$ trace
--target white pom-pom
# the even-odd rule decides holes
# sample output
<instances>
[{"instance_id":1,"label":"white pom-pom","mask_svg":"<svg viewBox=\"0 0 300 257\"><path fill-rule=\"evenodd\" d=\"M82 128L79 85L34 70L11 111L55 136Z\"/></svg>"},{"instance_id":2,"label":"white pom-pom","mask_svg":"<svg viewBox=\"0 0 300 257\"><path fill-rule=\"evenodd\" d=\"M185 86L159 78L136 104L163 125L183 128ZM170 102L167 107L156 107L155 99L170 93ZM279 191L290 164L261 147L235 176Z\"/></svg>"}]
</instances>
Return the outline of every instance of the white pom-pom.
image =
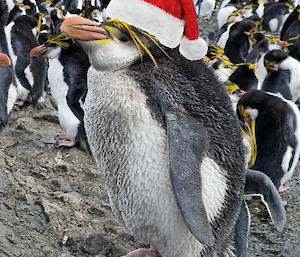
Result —
<instances>
[{"instance_id":1,"label":"white pom-pom","mask_svg":"<svg viewBox=\"0 0 300 257\"><path fill-rule=\"evenodd\" d=\"M195 40L189 40L189 39L185 37L180 41L179 51L183 56L189 60L198 60L203 58L206 54L208 50L208 48L207 44L205 40L201 38L199 38Z\"/></svg>"}]
</instances>

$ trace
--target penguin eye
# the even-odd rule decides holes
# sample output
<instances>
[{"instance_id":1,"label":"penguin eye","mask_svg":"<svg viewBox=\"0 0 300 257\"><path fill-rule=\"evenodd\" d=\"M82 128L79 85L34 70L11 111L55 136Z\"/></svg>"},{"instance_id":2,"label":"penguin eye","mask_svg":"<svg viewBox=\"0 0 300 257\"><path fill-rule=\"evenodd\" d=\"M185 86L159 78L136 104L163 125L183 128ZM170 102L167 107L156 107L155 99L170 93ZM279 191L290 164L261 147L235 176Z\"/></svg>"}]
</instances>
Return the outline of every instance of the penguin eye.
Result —
<instances>
[{"instance_id":1,"label":"penguin eye","mask_svg":"<svg viewBox=\"0 0 300 257\"><path fill-rule=\"evenodd\" d=\"M129 40L128 37L124 36L122 36L119 40L122 42L127 42Z\"/></svg>"}]
</instances>

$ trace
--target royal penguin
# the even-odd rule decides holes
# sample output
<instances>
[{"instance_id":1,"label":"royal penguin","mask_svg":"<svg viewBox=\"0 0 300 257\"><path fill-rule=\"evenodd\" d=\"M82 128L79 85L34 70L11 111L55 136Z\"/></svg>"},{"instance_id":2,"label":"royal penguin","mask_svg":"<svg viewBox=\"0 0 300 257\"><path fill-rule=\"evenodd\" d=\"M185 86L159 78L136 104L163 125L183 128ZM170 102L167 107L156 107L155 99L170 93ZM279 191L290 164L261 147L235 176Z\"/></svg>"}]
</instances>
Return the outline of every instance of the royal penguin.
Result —
<instances>
[{"instance_id":1,"label":"royal penguin","mask_svg":"<svg viewBox=\"0 0 300 257\"><path fill-rule=\"evenodd\" d=\"M260 171L266 174L273 182L276 187L279 191L285 191L283 184L290 179L294 171L298 161L300 149L299 144L300 132L299 115L299 111L296 105L291 101L287 100L282 97L266 92L259 90L251 90L242 96L238 103L237 112L239 119L249 125L249 127L255 126L255 134L257 149L255 162L251 169Z\"/></svg>"},{"instance_id":2,"label":"royal penguin","mask_svg":"<svg viewBox=\"0 0 300 257\"><path fill-rule=\"evenodd\" d=\"M46 77L46 65L45 58L41 57L32 59L30 56L30 50L41 44L37 40L38 31L37 27L38 23L37 19L30 15L22 15L15 19L11 31L8 31L9 37L11 41L10 45L11 49L12 62L13 62L17 79L18 93L18 100L20 100L20 105L24 104L25 101L30 101L35 107L42 107L43 98L42 97L44 89Z\"/></svg>"},{"instance_id":3,"label":"royal penguin","mask_svg":"<svg viewBox=\"0 0 300 257\"><path fill-rule=\"evenodd\" d=\"M292 100L292 93L290 89L289 84L291 78L291 74L290 70L285 70L281 69L277 70L275 69L266 62L265 61L265 66L267 73L267 74L262 85L261 90L273 93L282 95L285 99L290 100Z\"/></svg>"},{"instance_id":4,"label":"royal penguin","mask_svg":"<svg viewBox=\"0 0 300 257\"><path fill-rule=\"evenodd\" d=\"M288 55L285 51L281 50L274 50L267 52L265 56L264 57L264 64L269 73L276 71L284 70L289 71L290 75L290 80L289 78L288 84L291 94L293 103L294 102L296 102L300 95L300 62L294 58Z\"/></svg>"},{"instance_id":5,"label":"royal penguin","mask_svg":"<svg viewBox=\"0 0 300 257\"><path fill-rule=\"evenodd\" d=\"M180 55L177 49L173 50L167 49L163 52L147 37L133 27L129 27L132 33L137 33L144 45L151 53L156 62L156 66L149 56L143 55L143 61L128 31L119 22L107 20L99 28L99 23L81 18L74 18L63 21L62 30L68 35L76 39L88 50L91 67L88 73L88 89L84 107L84 121L89 143L100 169L104 171L112 207L115 214L126 227L138 237L152 245L151 253L164 256L211 256L217 253L224 255L233 255L230 243L241 207L245 174L244 163L238 128L228 95L212 72L203 61L189 61ZM187 179L178 174L183 172L193 177L193 182L188 179L183 189L188 194L179 191L180 183ZM191 187L198 192L198 196L191 192ZM216 197L211 198L213 192L218 192ZM229 139L232 133L238 136ZM187 157L180 160L178 155ZM195 214L189 207L195 208Z\"/></svg>"},{"instance_id":6,"label":"royal penguin","mask_svg":"<svg viewBox=\"0 0 300 257\"><path fill-rule=\"evenodd\" d=\"M238 23L238 25L235 29L230 31L228 40L227 41L224 49L225 53L225 55L229 58L231 62L235 64L240 63L244 63L247 56L249 52L251 46L250 39L250 35L256 25L254 21L247 19Z\"/></svg>"},{"instance_id":7,"label":"royal penguin","mask_svg":"<svg viewBox=\"0 0 300 257\"><path fill-rule=\"evenodd\" d=\"M5 0L0 0L0 76L1 80L0 87L0 129L3 129L8 124L10 115L14 106L17 96L17 90L16 85L13 68L9 56L7 44L6 37L4 30L8 17L8 8Z\"/></svg>"},{"instance_id":8,"label":"royal penguin","mask_svg":"<svg viewBox=\"0 0 300 257\"><path fill-rule=\"evenodd\" d=\"M248 91L253 89L257 89L258 84L258 80L256 76L256 66L253 64L249 63L245 63L238 66L234 72L232 73L228 79L229 81L234 83L238 85L240 89L244 91Z\"/></svg>"},{"instance_id":9,"label":"royal penguin","mask_svg":"<svg viewBox=\"0 0 300 257\"><path fill-rule=\"evenodd\" d=\"M196 0L195 2L194 0L196 12L197 16L201 19L210 19L211 16L215 6L215 0Z\"/></svg>"},{"instance_id":10,"label":"royal penguin","mask_svg":"<svg viewBox=\"0 0 300 257\"><path fill-rule=\"evenodd\" d=\"M90 65L86 51L79 43L66 38L66 36L62 33L50 39L43 45L35 47L30 53L31 57L38 57L40 56L49 58L48 78L51 95L57 107L59 120L60 125L66 133L66 140L58 140L58 146L63 146L70 147L75 146L80 143L82 139L85 139L85 133L83 125L83 111L80 105L80 102L86 92L87 82L87 72Z\"/></svg>"},{"instance_id":11,"label":"royal penguin","mask_svg":"<svg viewBox=\"0 0 300 257\"><path fill-rule=\"evenodd\" d=\"M151 249L140 249L128 254L127 257L162 256L166 257L193 256L241 256L247 244L244 236L249 227L246 207L242 199L246 175L241 134L226 89L203 60L189 61L179 53L178 48L172 49L157 46L150 35L128 24L115 20L107 20L101 24L81 17L65 19L61 28L70 37L75 39L88 50L91 66L88 72L88 86L84 106L84 122L89 144L100 170L104 172L104 176L113 212L126 227L137 237L151 245ZM134 44L138 37L143 46Z\"/></svg>"},{"instance_id":12,"label":"royal penguin","mask_svg":"<svg viewBox=\"0 0 300 257\"><path fill-rule=\"evenodd\" d=\"M285 21L280 32L280 39L283 40L287 40L290 36L285 35L286 32L292 23L293 23L300 18L299 17L300 5L299 5L291 12ZM292 36L295 36L296 32L295 34Z\"/></svg>"},{"instance_id":13,"label":"royal penguin","mask_svg":"<svg viewBox=\"0 0 300 257\"><path fill-rule=\"evenodd\" d=\"M273 3L267 8L266 8L264 13L262 25L262 29L267 31L270 32L280 32L281 29L290 12L290 5L286 3L279 2L277 3Z\"/></svg>"}]
</instances>

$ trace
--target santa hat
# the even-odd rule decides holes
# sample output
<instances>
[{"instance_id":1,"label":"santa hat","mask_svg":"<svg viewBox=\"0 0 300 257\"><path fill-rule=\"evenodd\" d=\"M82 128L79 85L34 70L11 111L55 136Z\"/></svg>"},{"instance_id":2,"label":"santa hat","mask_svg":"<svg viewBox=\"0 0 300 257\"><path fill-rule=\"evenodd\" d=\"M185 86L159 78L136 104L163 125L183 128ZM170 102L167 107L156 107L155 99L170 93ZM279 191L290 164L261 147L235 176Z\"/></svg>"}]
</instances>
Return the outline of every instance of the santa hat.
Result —
<instances>
[{"instance_id":1,"label":"santa hat","mask_svg":"<svg viewBox=\"0 0 300 257\"><path fill-rule=\"evenodd\" d=\"M162 45L173 49L179 45L179 52L185 57L190 60L197 60L203 58L207 51L207 45L204 39L199 38L199 28L195 8L192 0L111 0L106 11L107 16L113 19L118 19L141 29L156 37Z\"/></svg>"}]
</instances>

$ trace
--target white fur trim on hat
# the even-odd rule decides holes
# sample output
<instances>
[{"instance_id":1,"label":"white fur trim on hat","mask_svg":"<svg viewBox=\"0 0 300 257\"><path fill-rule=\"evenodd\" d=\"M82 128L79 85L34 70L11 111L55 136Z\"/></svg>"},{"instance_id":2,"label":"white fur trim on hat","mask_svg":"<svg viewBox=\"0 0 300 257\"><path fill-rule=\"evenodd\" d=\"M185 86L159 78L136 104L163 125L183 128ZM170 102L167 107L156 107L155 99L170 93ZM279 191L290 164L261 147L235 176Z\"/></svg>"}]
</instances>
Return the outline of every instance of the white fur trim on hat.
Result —
<instances>
[{"instance_id":1,"label":"white fur trim on hat","mask_svg":"<svg viewBox=\"0 0 300 257\"><path fill-rule=\"evenodd\" d=\"M179 52L186 58L189 60L197 60L201 59L206 55L208 48L207 44L205 40L201 38L199 38L195 40L189 40L188 38L184 37L181 41L179 48Z\"/></svg>"},{"instance_id":2,"label":"white fur trim on hat","mask_svg":"<svg viewBox=\"0 0 300 257\"><path fill-rule=\"evenodd\" d=\"M112 19L118 19L141 29L156 37L160 42L161 44L170 48L174 48L178 46L181 40L183 33L185 24L184 20L179 19L175 17L161 9L151 4L144 1L138 0L114 0L109 3L106 12L107 16Z\"/></svg>"}]
</instances>

